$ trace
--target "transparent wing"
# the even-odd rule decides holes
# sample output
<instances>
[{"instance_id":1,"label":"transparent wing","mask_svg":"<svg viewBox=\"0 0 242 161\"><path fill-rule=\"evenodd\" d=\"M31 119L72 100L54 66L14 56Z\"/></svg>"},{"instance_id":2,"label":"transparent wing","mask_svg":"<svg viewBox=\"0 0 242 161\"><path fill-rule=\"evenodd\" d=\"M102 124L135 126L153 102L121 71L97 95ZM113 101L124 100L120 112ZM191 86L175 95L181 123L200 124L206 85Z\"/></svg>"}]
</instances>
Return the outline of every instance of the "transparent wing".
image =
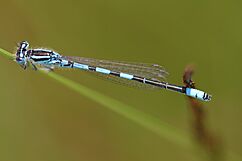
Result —
<instances>
[{"instance_id":1,"label":"transparent wing","mask_svg":"<svg viewBox=\"0 0 242 161\"><path fill-rule=\"evenodd\" d=\"M66 60L72 61L74 62L88 65L108 69L112 71L125 73L134 75L142 77L153 80L160 81L164 82L168 74L163 67L160 66L155 64L135 63L117 61L101 60L91 58L75 57L63 56L62 58ZM98 76L100 78L104 78L105 80L109 80L115 83L138 88L153 89L158 89L158 87L147 84L146 84L139 82L125 79L115 76L98 73L94 71L88 71L90 72L94 75Z\"/></svg>"},{"instance_id":2,"label":"transparent wing","mask_svg":"<svg viewBox=\"0 0 242 161\"><path fill-rule=\"evenodd\" d=\"M139 82L126 79L111 75L102 74L97 72L91 71L83 71L86 72L91 75L103 80L106 80L110 82L124 86L136 88L141 89L152 90L155 89L160 89L159 87L147 84L146 84Z\"/></svg>"},{"instance_id":3,"label":"transparent wing","mask_svg":"<svg viewBox=\"0 0 242 161\"><path fill-rule=\"evenodd\" d=\"M93 66L108 69L112 71L120 72L134 75L146 78L147 79L155 80L160 81L165 81L166 77L168 74L162 66L155 64L138 63L130 62L115 61L105 60L101 60L90 58L76 57L64 56L61 58L68 60L79 63Z\"/></svg>"}]
</instances>

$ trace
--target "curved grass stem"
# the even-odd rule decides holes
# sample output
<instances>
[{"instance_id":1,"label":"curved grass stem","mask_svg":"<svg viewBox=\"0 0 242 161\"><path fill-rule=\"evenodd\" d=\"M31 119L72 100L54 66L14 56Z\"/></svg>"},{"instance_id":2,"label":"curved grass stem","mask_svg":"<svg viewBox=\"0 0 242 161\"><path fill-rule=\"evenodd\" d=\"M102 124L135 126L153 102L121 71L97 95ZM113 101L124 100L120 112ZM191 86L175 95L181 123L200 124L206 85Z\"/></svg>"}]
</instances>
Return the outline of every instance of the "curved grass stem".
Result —
<instances>
[{"instance_id":1,"label":"curved grass stem","mask_svg":"<svg viewBox=\"0 0 242 161\"><path fill-rule=\"evenodd\" d=\"M39 70L39 72L46 76L47 76L58 82L81 95L84 96L116 113L125 117L128 119L133 121L147 129L154 132L160 136L175 143L175 144L179 144L184 147L189 147L190 141L190 140L187 136L189 135L183 135L175 128L168 124L163 122L157 118L155 118L143 112L139 111L132 107L112 98L86 87L71 80L55 73L53 72L46 72L42 70ZM0 54L3 55L9 59L14 59L14 55L5 50L0 48Z\"/></svg>"}]
</instances>

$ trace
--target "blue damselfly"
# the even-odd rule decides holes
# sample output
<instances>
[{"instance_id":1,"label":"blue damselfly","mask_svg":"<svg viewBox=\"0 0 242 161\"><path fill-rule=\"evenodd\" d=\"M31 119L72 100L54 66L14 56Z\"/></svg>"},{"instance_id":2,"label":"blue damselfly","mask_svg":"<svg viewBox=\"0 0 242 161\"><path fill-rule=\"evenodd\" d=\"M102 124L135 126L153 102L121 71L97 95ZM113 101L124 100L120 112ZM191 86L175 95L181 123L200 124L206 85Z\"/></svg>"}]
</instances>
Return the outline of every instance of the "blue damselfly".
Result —
<instances>
[{"instance_id":1,"label":"blue damselfly","mask_svg":"<svg viewBox=\"0 0 242 161\"><path fill-rule=\"evenodd\" d=\"M36 71L38 67L48 70L51 70L57 67L62 68L74 68L93 72L108 76L108 78L116 79L116 81L125 81L131 83L125 83L134 86L141 86L155 88L161 88L185 94L186 95L204 101L211 101L211 96L204 92L197 89L180 86L167 83L165 80L167 73L162 67L156 64L132 63L104 60L99 60L90 58L86 58L71 56L63 56L54 51L46 49L39 48L35 49L28 49L30 43L24 41L19 44L16 54L16 61L22 68L26 69L28 65L31 65Z\"/></svg>"}]
</instances>

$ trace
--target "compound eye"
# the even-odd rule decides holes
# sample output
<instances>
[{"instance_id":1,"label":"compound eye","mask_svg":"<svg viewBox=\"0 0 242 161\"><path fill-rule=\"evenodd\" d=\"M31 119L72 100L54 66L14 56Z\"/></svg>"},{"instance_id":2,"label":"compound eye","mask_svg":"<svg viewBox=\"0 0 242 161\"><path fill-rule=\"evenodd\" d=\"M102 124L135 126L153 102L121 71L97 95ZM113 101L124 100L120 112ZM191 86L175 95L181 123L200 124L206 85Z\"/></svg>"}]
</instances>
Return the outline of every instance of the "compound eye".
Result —
<instances>
[{"instance_id":1,"label":"compound eye","mask_svg":"<svg viewBox=\"0 0 242 161\"><path fill-rule=\"evenodd\" d=\"M19 62L23 61L22 60L20 57L16 57L16 61Z\"/></svg>"},{"instance_id":2,"label":"compound eye","mask_svg":"<svg viewBox=\"0 0 242 161\"><path fill-rule=\"evenodd\" d=\"M27 41L23 41L20 43L20 47L23 49L27 49L29 47L29 43Z\"/></svg>"},{"instance_id":3,"label":"compound eye","mask_svg":"<svg viewBox=\"0 0 242 161\"><path fill-rule=\"evenodd\" d=\"M17 57L16 58L16 62L19 64L24 64L24 62L23 58Z\"/></svg>"}]
</instances>

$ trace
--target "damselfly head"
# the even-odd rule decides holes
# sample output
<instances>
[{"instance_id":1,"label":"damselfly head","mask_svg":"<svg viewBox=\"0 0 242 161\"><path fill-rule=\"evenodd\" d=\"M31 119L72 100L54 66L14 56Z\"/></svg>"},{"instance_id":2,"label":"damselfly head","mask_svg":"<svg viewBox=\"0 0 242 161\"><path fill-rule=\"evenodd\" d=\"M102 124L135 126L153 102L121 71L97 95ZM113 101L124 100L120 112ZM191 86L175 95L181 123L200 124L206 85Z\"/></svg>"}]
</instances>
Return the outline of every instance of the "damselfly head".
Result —
<instances>
[{"instance_id":1,"label":"damselfly head","mask_svg":"<svg viewBox=\"0 0 242 161\"><path fill-rule=\"evenodd\" d=\"M16 62L22 66L24 68L26 68L26 60L27 50L29 46L29 43L27 41L23 41L19 43L18 46L16 54Z\"/></svg>"},{"instance_id":2,"label":"damselfly head","mask_svg":"<svg viewBox=\"0 0 242 161\"><path fill-rule=\"evenodd\" d=\"M23 41L19 43L18 44L18 48L25 49L27 50L28 46L29 48L29 43L27 41Z\"/></svg>"}]
</instances>

